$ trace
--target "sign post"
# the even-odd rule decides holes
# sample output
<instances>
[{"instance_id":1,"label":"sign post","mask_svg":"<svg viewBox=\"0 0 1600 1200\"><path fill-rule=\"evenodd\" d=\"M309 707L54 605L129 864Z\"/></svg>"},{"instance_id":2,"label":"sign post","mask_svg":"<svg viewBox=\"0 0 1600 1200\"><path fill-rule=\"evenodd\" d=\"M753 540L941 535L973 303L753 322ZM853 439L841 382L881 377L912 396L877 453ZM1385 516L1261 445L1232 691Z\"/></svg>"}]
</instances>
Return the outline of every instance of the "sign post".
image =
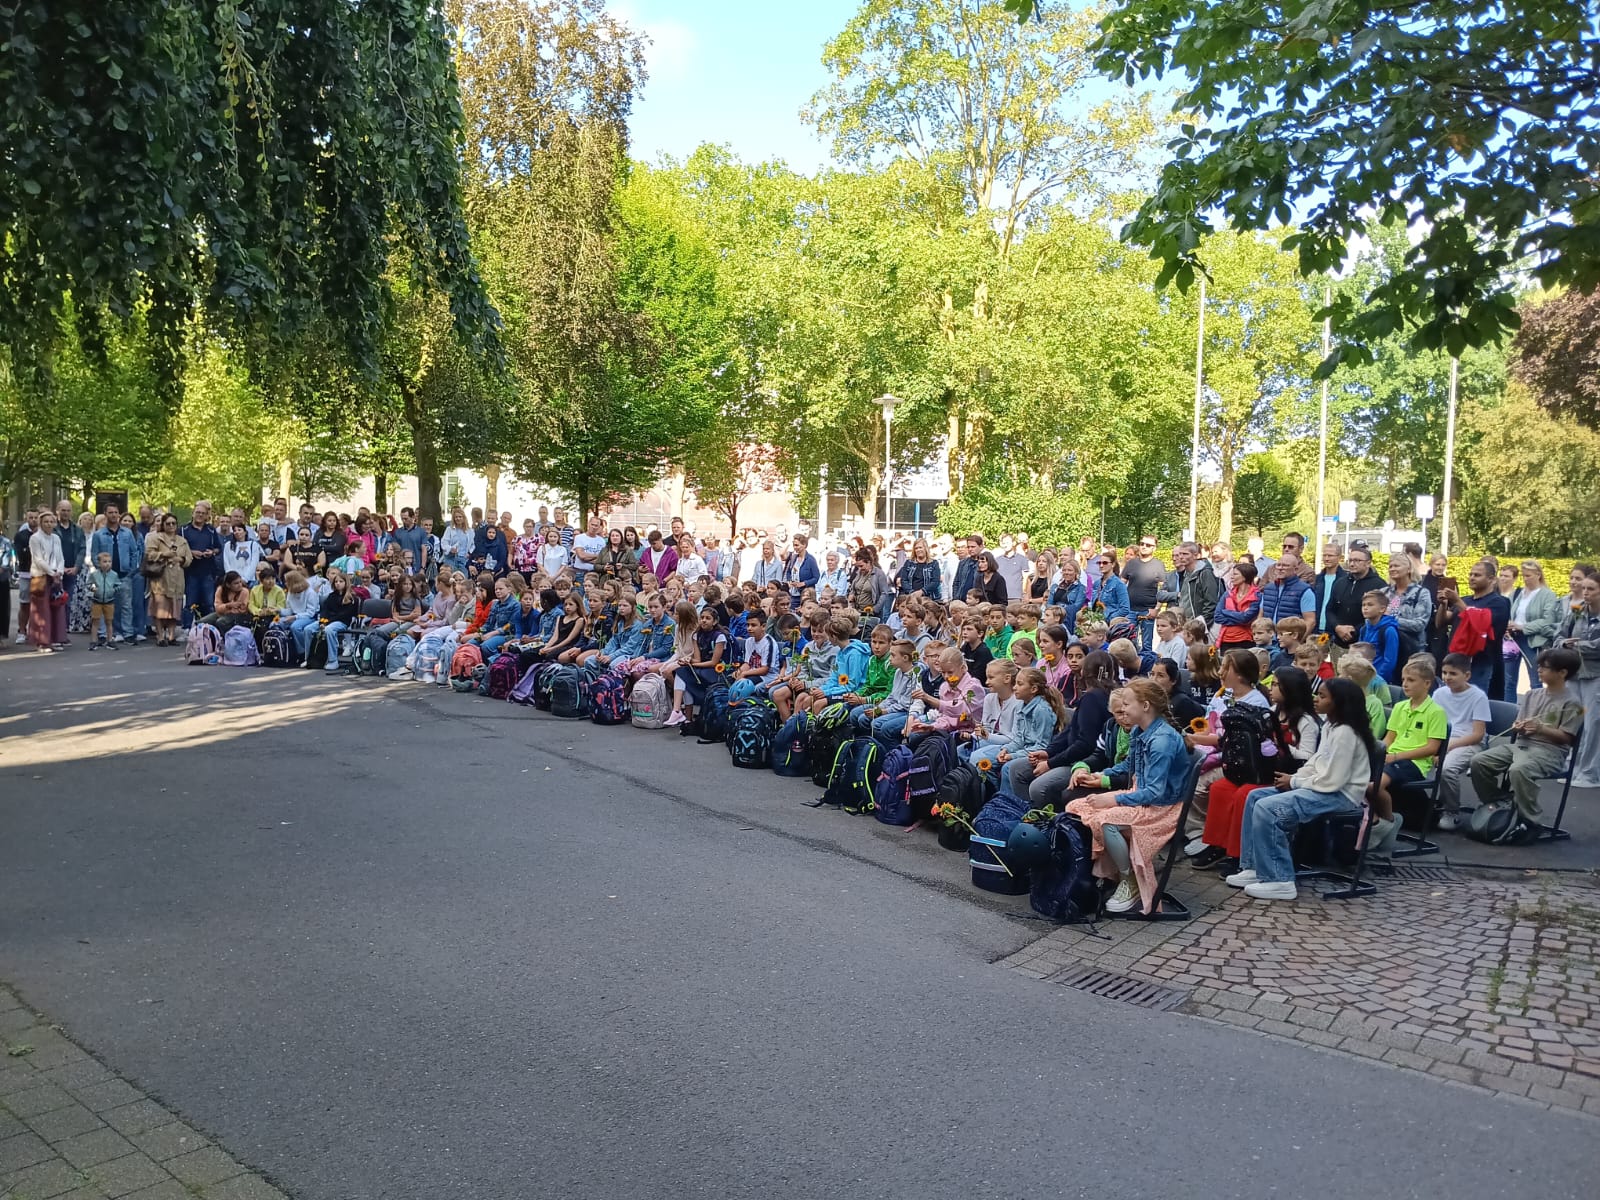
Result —
<instances>
[{"instance_id":1,"label":"sign post","mask_svg":"<svg viewBox=\"0 0 1600 1200\"><path fill-rule=\"evenodd\" d=\"M1353 500L1344 500L1340 502L1338 520L1345 525L1344 548L1347 557L1349 551L1351 528L1357 518L1357 502Z\"/></svg>"},{"instance_id":2,"label":"sign post","mask_svg":"<svg viewBox=\"0 0 1600 1200\"><path fill-rule=\"evenodd\" d=\"M1422 530L1422 544L1424 561L1428 556L1427 542L1427 530L1428 522L1434 517L1435 509L1434 497L1430 494L1415 496L1415 514L1421 522Z\"/></svg>"}]
</instances>

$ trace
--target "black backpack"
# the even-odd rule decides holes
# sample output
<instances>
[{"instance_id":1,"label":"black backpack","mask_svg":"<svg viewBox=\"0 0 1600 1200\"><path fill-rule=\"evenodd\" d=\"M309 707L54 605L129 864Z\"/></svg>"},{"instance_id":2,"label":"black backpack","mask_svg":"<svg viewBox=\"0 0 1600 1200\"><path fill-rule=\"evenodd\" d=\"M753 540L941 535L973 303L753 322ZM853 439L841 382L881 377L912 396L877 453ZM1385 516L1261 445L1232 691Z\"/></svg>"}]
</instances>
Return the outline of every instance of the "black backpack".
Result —
<instances>
[{"instance_id":1,"label":"black backpack","mask_svg":"<svg viewBox=\"0 0 1600 1200\"><path fill-rule=\"evenodd\" d=\"M261 657L263 666L274 667L291 667L295 665L298 655L292 637L283 629L274 627L267 630L263 637Z\"/></svg>"},{"instance_id":2,"label":"black backpack","mask_svg":"<svg viewBox=\"0 0 1600 1200\"><path fill-rule=\"evenodd\" d=\"M778 725L776 708L769 700L751 699L729 704L727 720L728 724L727 744L733 766L751 769L767 769L770 763L774 738Z\"/></svg>"},{"instance_id":3,"label":"black backpack","mask_svg":"<svg viewBox=\"0 0 1600 1200\"><path fill-rule=\"evenodd\" d=\"M1234 703L1222 713L1220 746L1223 774L1227 780L1237 785L1270 784L1277 766L1289 762L1283 736L1275 712L1266 707ZM1264 743L1275 743L1280 751L1276 758L1267 756L1262 749Z\"/></svg>"},{"instance_id":4,"label":"black backpack","mask_svg":"<svg viewBox=\"0 0 1600 1200\"><path fill-rule=\"evenodd\" d=\"M950 768L957 760L950 738L946 734L930 733L912 751L912 760L907 781L909 794L914 809L920 809L924 815L928 813L938 790Z\"/></svg>"},{"instance_id":5,"label":"black backpack","mask_svg":"<svg viewBox=\"0 0 1600 1200\"><path fill-rule=\"evenodd\" d=\"M1101 915L1104 893L1092 873L1092 836L1075 813L1063 813L1051 819L1043 828L1050 845L1049 857L1042 863L1034 866L1031 873L1030 908L1048 919L1060 923L1081 923L1094 921Z\"/></svg>"},{"instance_id":6,"label":"black backpack","mask_svg":"<svg viewBox=\"0 0 1600 1200\"><path fill-rule=\"evenodd\" d=\"M379 633L369 633L362 637L355 655L355 674L366 676L375 676L384 674L387 654L388 637Z\"/></svg>"},{"instance_id":7,"label":"black backpack","mask_svg":"<svg viewBox=\"0 0 1600 1200\"><path fill-rule=\"evenodd\" d=\"M839 807L850 813L872 812L874 805L874 790L881 751L876 741L869 737L857 737L844 742L838 747L826 789L819 803Z\"/></svg>"},{"instance_id":8,"label":"black backpack","mask_svg":"<svg viewBox=\"0 0 1600 1200\"><path fill-rule=\"evenodd\" d=\"M321 669L327 666L329 648L325 629L319 628L314 634L310 642L305 664L311 669Z\"/></svg>"},{"instance_id":9,"label":"black backpack","mask_svg":"<svg viewBox=\"0 0 1600 1200\"><path fill-rule=\"evenodd\" d=\"M553 670L549 687L550 709L553 716L570 719L585 719L590 716L591 678L577 666L562 665Z\"/></svg>"},{"instance_id":10,"label":"black backpack","mask_svg":"<svg viewBox=\"0 0 1600 1200\"><path fill-rule=\"evenodd\" d=\"M986 785L982 773L969 762L957 760L946 772L936 793L930 798L912 797L913 814L917 820L928 819L934 804L953 805L966 813L970 819L984 808L986 800Z\"/></svg>"},{"instance_id":11,"label":"black backpack","mask_svg":"<svg viewBox=\"0 0 1600 1200\"><path fill-rule=\"evenodd\" d=\"M825 789L830 781L835 760L841 747L852 738L848 723L849 708L841 704L832 704L810 718L806 749L811 767L811 777L814 784Z\"/></svg>"}]
</instances>

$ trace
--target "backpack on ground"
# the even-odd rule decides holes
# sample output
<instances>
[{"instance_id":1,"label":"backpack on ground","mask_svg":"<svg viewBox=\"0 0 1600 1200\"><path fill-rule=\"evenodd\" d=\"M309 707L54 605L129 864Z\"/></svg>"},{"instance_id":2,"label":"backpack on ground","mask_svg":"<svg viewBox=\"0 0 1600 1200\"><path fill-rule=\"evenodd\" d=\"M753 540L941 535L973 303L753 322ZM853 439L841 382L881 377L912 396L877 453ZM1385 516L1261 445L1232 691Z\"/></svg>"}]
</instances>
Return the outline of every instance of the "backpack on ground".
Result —
<instances>
[{"instance_id":1,"label":"backpack on ground","mask_svg":"<svg viewBox=\"0 0 1600 1200\"><path fill-rule=\"evenodd\" d=\"M401 634L390 639L385 649L384 660L384 675L390 679L397 679L406 668L406 661L416 648L416 640L409 635Z\"/></svg>"},{"instance_id":2,"label":"backpack on ground","mask_svg":"<svg viewBox=\"0 0 1600 1200\"><path fill-rule=\"evenodd\" d=\"M558 665L550 674L549 696L552 715L566 719L589 718L592 676L574 665Z\"/></svg>"},{"instance_id":3,"label":"backpack on ground","mask_svg":"<svg viewBox=\"0 0 1600 1200\"><path fill-rule=\"evenodd\" d=\"M716 743L725 740L727 729L727 716L729 700L729 689L721 684L708 688L699 709L700 732L698 741L702 744Z\"/></svg>"},{"instance_id":4,"label":"backpack on ground","mask_svg":"<svg viewBox=\"0 0 1600 1200\"><path fill-rule=\"evenodd\" d=\"M776 708L771 701L759 698L730 703L728 713L728 727L727 744L733 766L750 769L766 769L770 763L774 738L778 725Z\"/></svg>"},{"instance_id":5,"label":"backpack on ground","mask_svg":"<svg viewBox=\"0 0 1600 1200\"><path fill-rule=\"evenodd\" d=\"M196 621L191 627L185 640L184 659L188 665L218 665L221 661L223 645L221 636L215 626Z\"/></svg>"},{"instance_id":6,"label":"backpack on ground","mask_svg":"<svg viewBox=\"0 0 1600 1200\"><path fill-rule=\"evenodd\" d=\"M313 634L306 657L306 665L313 669L321 669L326 666L328 655L328 644L325 629L319 628Z\"/></svg>"},{"instance_id":7,"label":"backpack on ground","mask_svg":"<svg viewBox=\"0 0 1600 1200\"><path fill-rule=\"evenodd\" d=\"M535 704L540 680L546 669L546 663L533 663L526 669L508 697L511 702L526 705Z\"/></svg>"},{"instance_id":8,"label":"backpack on ground","mask_svg":"<svg viewBox=\"0 0 1600 1200\"><path fill-rule=\"evenodd\" d=\"M1222 713L1220 747L1223 775L1231 782L1238 785L1271 784L1277 764L1288 761L1281 731L1275 712L1266 707L1234 703Z\"/></svg>"},{"instance_id":9,"label":"backpack on ground","mask_svg":"<svg viewBox=\"0 0 1600 1200\"><path fill-rule=\"evenodd\" d=\"M642 677L635 683L630 699L631 722L635 728L654 730L663 728L671 709L668 685L662 676L652 673Z\"/></svg>"},{"instance_id":10,"label":"backpack on ground","mask_svg":"<svg viewBox=\"0 0 1600 1200\"><path fill-rule=\"evenodd\" d=\"M501 653L491 663L486 677L484 694L490 699L508 701L511 692L519 681L519 660L516 654Z\"/></svg>"},{"instance_id":11,"label":"backpack on ground","mask_svg":"<svg viewBox=\"0 0 1600 1200\"><path fill-rule=\"evenodd\" d=\"M452 674L449 680L450 687L456 692L465 694L477 691L481 692L483 682L487 674L487 668L480 663L464 675Z\"/></svg>"},{"instance_id":12,"label":"backpack on ground","mask_svg":"<svg viewBox=\"0 0 1600 1200\"><path fill-rule=\"evenodd\" d=\"M386 635L374 632L362 634L357 650L355 660L356 674L367 676L379 676L385 674L389 639Z\"/></svg>"},{"instance_id":13,"label":"backpack on ground","mask_svg":"<svg viewBox=\"0 0 1600 1200\"><path fill-rule=\"evenodd\" d=\"M252 631L244 626L235 626L228 631L224 638L221 656L221 665L239 667L260 666L260 658Z\"/></svg>"},{"instance_id":14,"label":"backpack on ground","mask_svg":"<svg viewBox=\"0 0 1600 1200\"><path fill-rule=\"evenodd\" d=\"M969 820L985 808L986 782L982 773L972 763L958 760L947 771L936 794L926 802L913 796L911 803L914 819L921 820L928 817L934 804L952 806L966 813Z\"/></svg>"},{"instance_id":15,"label":"backpack on ground","mask_svg":"<svg viewBox=\"0 0 1600 1200\"><path fill-rule=\"evenodd\" d=\"M359 631L347 629L339 634L337 649L337 660L340 670L346 675L357 675L362 673L359 665L363 649L364 633Z\"/></svg>"},{"instance_id":16,"label":"backpack on ground","mask_svg":"<svg viewBox=\"0 0 1600 1200\"><path fill-rule=\"evenodd\" d=\"M1463 830L1469 838L1482 843L1498 845L1523 845L1536 841L1541 830L1540 824L1525 819L1514 805L1501 803L1480 804L1467 819Z\"/></svg>"},{"instance_id":17,"label":"backpack on ground","mask_svg":"<svg viewBox=\"0 0 1600 1200\"><path fill-rule=\"evenodd\" d=\"M1049 854L1043 863L1035 865L1031 872L1030 907L1042 916L1059 923L1080 923L1094 921L1101 916L1104 893L1092 871L1092 836L1076 814L1062 813L1051 819L1043 828L1050 847Z\"/></svg>"},{"instance_id":18,"label":"backpack on ground","mask_svg":"<svg viewBox=\"0 0 1600 1200\"><path fill-rule=\"evenodd\" d=\"M600 676L595 682L591 691L591 720L595 725L615 726L629 723L631 714L627 693L627 677L619 672L609 672Z\"/></svg>"},{"instance_id":19,"label":"backpack on ground","mask_svg":"<svg viewBox=\"0 0 1600 1200\"><path fill-rule=\"evenodd\" d=\"M782 777L804 777L812 774L812 765L808 750L811 730L811 714L797 710L779 729L773 741L771 765L775 774Z\"/></svg>"},{"instance_id":20,"label":"backpack on ground","mask_svg":"<svg viewBox=\"0 0 1600 1200\"><path fill-rule=\"evenodd\" d=\"M879 769L881 748L874 739L865 736L849 739L840 744L820 804L836 806L850 813L872 812L875 804L874 789Z\"/></svg>"},{"instance_id":21,"label":"backpack on ground","mask_svg":"<svg viewBox=\"0 0 1600 1200\"><path fill-rule=\"evenodd\" d=\"M848 726L849 709L843 704L830 705L811 717L807 741L806 752L810 760L812 782L818 786L826 788L830 779L834 762L841 746L851 739L851 731Z\"/></svg>"},{"instance_id":22,"label":"backpack on ground","mask_svg":"<svg viewBox=\"0 0 1600 1200\"><path fill-rule=\"evenodd\" d=\"M476 644L467 643L459 645L451 657L449 669L449 677L453 680L459 677L470 678L476 667L483 665L481 650Z\"/></svg>"},{"instance_id":23,"label":"backpack on ground","mask_svg":"<svg viewBox=\"0 0 1600 1200\"><path fill-rule=\"evenodd\" d=\"M1029 808L1027 800L1002 790L971 819L974 831L969 844L969 862L973 885L981 890L1004 895L1021 895L1031 890L1030 870L1011 858L1006 847L1010 834Z\"/></svg>"},{"instance_id":24,"label":"backpack on ground","mask_svg":"<svg viewBox=\"0 0 1600 1200\"><path fill-rule=\"evenodd\" d=\"M914 821L909 790L909 777L914 756L909 748L902 744L894 747L881 761L874 785L873 813L879 821L889 825L906 826Z\"/></svg>"},{"instance_id":25,"label":"backpack on ground","mask_svg":"<svg viewBox=\"0 0 1600 1200\"><path fill-rule=\"evenodd\" d=\"M263 666L285 668L294 666L298 655L292 638L286 630L275 627L268 629L263 636L261 657Z\"/></svg>"},{"instance_id":26,"label":"backpack on ground","mask_svg":"<svg viewBox=\"0 0 1600 1200\"><path fill-rule=\"evenodd\" d=\"M943 733L932 733L911 749L912 759L907 781L907 793L913 809L913 819L919 819L928 815L937 798L939 789L952 766L958 761L951 739ZM969 814L976 810L968 809Z\"/></svg>"}]
</instances>

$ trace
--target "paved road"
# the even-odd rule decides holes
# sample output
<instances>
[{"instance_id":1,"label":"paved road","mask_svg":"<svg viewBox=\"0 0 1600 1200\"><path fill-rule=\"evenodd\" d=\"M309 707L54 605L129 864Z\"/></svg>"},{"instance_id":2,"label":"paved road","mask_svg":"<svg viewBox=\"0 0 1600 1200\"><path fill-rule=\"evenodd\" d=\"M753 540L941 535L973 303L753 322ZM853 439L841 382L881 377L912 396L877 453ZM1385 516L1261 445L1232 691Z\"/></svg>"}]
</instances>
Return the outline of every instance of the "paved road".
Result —
<instances>
[{"instance_id":1,"label":"paved road","mask_svg":"<svg viewBox=\"0 0 1600 1200\"><path fill-rule=\"evenodd\" d=\"M668 734L596 729L426 687L328 681L309 673L186 668L146 650L0 660L0 975L115 1067L304 1200L465 1197L950 1197L1370 1195L1592 1197L1593 1123L1250 1034L1098 1000L990 964L1042 931L965 889L958 857L869 821L801 807L810 786L732 769L721 752Z\"/></svg>"}]
</instances>

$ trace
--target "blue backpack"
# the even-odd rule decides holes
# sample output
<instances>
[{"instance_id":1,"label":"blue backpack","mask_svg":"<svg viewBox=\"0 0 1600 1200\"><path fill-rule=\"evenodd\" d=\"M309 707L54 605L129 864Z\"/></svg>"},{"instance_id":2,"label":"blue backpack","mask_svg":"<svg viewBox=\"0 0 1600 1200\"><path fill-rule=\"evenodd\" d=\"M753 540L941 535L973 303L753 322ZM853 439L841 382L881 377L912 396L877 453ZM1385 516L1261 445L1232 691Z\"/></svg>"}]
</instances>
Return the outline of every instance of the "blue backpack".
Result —
<instances>
[{"instance_id":1,"label":"blue backpack","mask_svg":"<svg viewBox=\"0 0 1600 1200\"><path fill-rule=\"evenodd\" d=\"M900 745L893 748L882 762L874 793L874 814L879 821L890 825L903 826L910 825L913 819L909 787L909 777L914 755L908 747Z\"/></svg>"},{"instance_id":2,"label":"blue backpack","mask_svg":"<svg viewBox=\"0 0 1600 1200\"><path fill-rule=\"evenodd\" d=\"M590 700L590 719L594 724L603 726L627 724L631 718L631 712L627 697L627 678L619 672L609 672L602 675L594 682Z\"/></svg>"},{"instance_id":3,"label":"blue backpack","mask_svg":"<svg viewBox=\"0 0 1600 1200\"><path fill-rule=\"evenodd\" d=\"M700 727L699 743L708 744L723 741L727 734L729 699L729 690L726 686L716 685L708 689L699 709Z\"/></svg>"},{"instance_id":4,"label":"blue backpack","mask_svg":"<svg viewBox=\"0 0 1600 1200\"><path fill-rule=\"evenodd\" d=\"M908 777L908 795L923 810L929 809L946 776L957 760L950 737L934 732L922 740L912 752L912 760Z\"/></svg>"},{"instance_id":5,"label":"blue backpack","mask_svg":"<svg viewBox=\"0 0 1600 1200\"><path fill-rule=\"evenodd\" d=\"M1029 809L1029 801L1002 790L980 810L972 821L974 832L970 840L969 861L973 885L981 890L1004 895L1021 895L1031 892L1031 881L1029 869L1011 860L1007 851L1007 843L1011 832Z\"/></svg>"},{"instance_id":6,"label":"blue backpack","mask_svg":"<svg viewBox=\"0 0 1600 1200\"><path fill-rule=\"evenodd\" d=\"M812 765L809 750L811 726L811 715L805 712L795 712L782 726L772 743L771 763L774 773L782 777L804 777L812 774Z\"/></svg>"},{"instance_id":7,"label":"blue backpack","mask_svg":"<svg viewBox=\"0 0 1600 1200\"><path fill-rule=\"evenodd\" d=\"M768 700L754 699L729 704L727 742L733 766L750 769L766 769L770 765L773 748L773 737L777 727L776 707Z\"/></svg>"},{"instance_id":8,"label":"blue backpack","mask_svg":"<svg viewBox=\"0 0 1600 1200\"><path fill-rule=\"evenodd\" d=\"M881 750L876 741L869 737L858 737L841 742L836 753L826 789L819 803L839 807L850 813L871 812L874 805L874 782L877 777Z\"/></svg>"},{"instance_id":9,"label":"blue backpack","mask_svg":"<svg viewBox=\"0 0 1600 1200\"><path fill-rule=\"evenodd\" d=\"M1050 846L1050 853L1045 862L1033 868L1029 897L1031 909L1049 919L1061 923L1082 923L1096 920L1101 914L1104 893L1092 872L1092 836L1075 813L1061 813L1043 827Z\"/></svg>"}]
</instances>

